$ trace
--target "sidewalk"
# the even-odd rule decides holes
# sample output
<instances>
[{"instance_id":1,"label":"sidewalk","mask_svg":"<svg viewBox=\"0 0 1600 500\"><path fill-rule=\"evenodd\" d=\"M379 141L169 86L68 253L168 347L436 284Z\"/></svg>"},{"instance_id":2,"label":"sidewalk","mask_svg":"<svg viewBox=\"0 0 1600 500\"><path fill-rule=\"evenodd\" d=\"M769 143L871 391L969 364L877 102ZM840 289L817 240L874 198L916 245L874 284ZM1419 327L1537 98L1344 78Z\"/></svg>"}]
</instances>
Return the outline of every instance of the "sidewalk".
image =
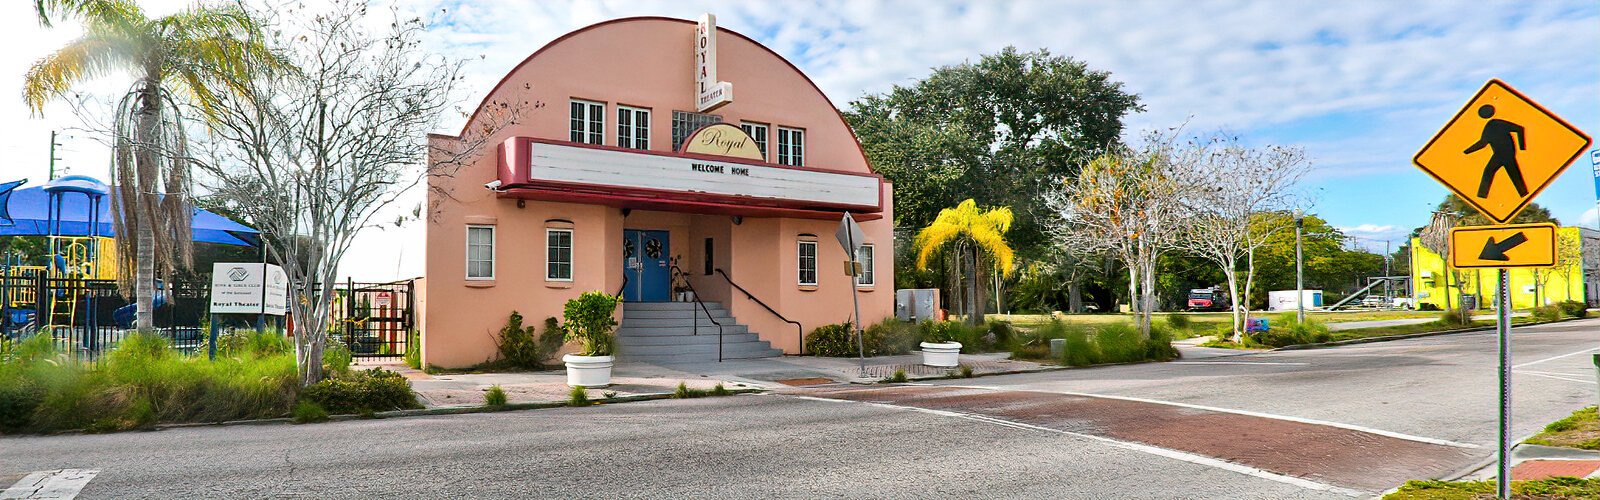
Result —
<instances>
[{"instance_id":1,"label":"sidewalk","mask_svg":"<svg viewBox=\"0 0 1600 500\"><path fill-rule=\"evenodd\" d=\"M1585 478L1600 478L1600 451L1592 451L1569 448L1524 444L1516 444L1512 450L1512 465L1511 474L1513 480L1538 480L1561 476ZM1487 465L1460 479L1466 480L1493 480L1497 474L1496 464L1491 460Z\"/></svg>"},{"instance_id":2,"label":"sidewalk","mask_svg":"<svg viewBox=\"0 0 1600 500\"><path fill-rule=\"evenodd\" d=\"M666 364L620 361L613 368L612 386L589 390L589 398L598 399L613 391L618 397L671 394L681 382L692 389L709 389L720 383L727 389L783 390L806 386L839 383L876 383L903 369L910 380L945 378L953 369L922 366L920 353L867 358L864 374L858 359L796 356L703 363ZM566 384L565 371L559 368L546 371L431 375L411 368L398 361L366 362L351 368L363 369L375 366L400 373L410 381L421 402L428 408L470 407L484 405L484 392L498 384L507 394L509 403L536 403L566 401L571 390ZM1008 359L1010 353L961 354L961 365L971 368L974 376L1060 369L1053 365Z\"/></svg>"},{"instance_id":3,"label":"sidewalk","mask_svg":"<svg viewBox=\"0 0 1600 500\"><path fill-rule=\"evenodd\" d=\"M410 380L420 402L427 408L449 408L483 406L485 392L494 384L502 387L510 404L557 402L568 400L571 388L566 385L566 373L561 369L527 372L453 374L432 375L411 368L400 362L368 363L351 368L359 370L376 366L400 373ZM618 363L614 371L611 386L587 390L589 399L601 399L612 393L619 397L672 394L681 383L692 389L710 389L721 382L729 390L750 388L749 384L669 370L642 363Z\"/></svg>"}]
</instances>

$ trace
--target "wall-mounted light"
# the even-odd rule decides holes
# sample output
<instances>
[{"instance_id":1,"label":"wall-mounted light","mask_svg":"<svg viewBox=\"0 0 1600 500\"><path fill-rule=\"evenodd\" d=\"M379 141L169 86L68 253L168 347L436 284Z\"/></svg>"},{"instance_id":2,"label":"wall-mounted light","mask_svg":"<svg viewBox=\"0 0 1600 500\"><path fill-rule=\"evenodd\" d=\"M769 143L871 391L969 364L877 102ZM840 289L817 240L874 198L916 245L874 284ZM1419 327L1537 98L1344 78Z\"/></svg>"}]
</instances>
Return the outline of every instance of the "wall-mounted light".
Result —
<instances>
[{"instance_id":1,"label":"wall-mounted light","mask_svg":"<svg viewBox=\"0 0 1600 500\"><path fill-rule=\"evenodd\" d=\"M743 216L735 215L731 217L733 225L741 225L743 220Z\"/></svg>"},{"instance_id":2,"label":"wall-mounted light","mask_svg":"<svg viewBox=\"0 0 1600 500\"><path fill-rule=\"evenodd\" d=\"M522 209L526 207L526 200L522 199L517 199L516 204L517 208Z\"/></svg>"},{"instance_id":3,"label":"wall-mounted light","mask_svg":"<svg viewBox=\"0 0 1600 500\"><path fill-rule=\"evenodd\" d=\"M631 208L621 208L621 213L624 218L626 218L631 214L632 210Z\"/></svg>"}]
</instances>

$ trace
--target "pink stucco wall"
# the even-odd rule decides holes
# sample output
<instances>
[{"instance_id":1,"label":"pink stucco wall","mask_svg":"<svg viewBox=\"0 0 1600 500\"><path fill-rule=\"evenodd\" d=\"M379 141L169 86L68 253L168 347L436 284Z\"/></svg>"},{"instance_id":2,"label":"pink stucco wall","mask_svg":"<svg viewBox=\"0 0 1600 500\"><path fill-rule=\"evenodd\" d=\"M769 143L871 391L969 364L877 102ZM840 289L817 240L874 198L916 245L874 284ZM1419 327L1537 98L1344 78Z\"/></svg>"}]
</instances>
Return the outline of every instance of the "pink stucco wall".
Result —
<instances>
[{"instance_id":1,"label":"pink stucco wall","mask_svg":"<svg viewBox=\"0 0 1600 500\"><path fill-rule=\"evenodd\" d=\"M494 147L512 136L567 140L570 98L606 103L606 145L616 145L616 105L650 108L651 150L671 152L671 111L694 110L693 21L658 18L630 18L602 23L576 31L545 46L511 71L488 97L460 135L429 137L439 149L460 150L464 140L483 145L455 175L430 177L425 276L420 294L424 363L444 367L464 367L495 358L493 337L512 310L520 311L531 325L560 314L563 303L586 290L616 292L622 283L622 229L669 229L672 247L702 298L725 303L739 321L787 352L797 352L796 330L730 288L721 275L703 275L702 239L713 238L715 264L751 293L809 331L819 325L846 320L850 310L849 278L842 273L843 251L832 239L837 220L746 217L738 225L727 215L635 210L625 217L619 207L529 200L520 209L515 199L499 197L482 186L497 177L499 161ZM719 28L719 79L734 83L734 102L715 111L727 122L753 121L772 125L771 147L775 149L777 125L806 130L806 167L858 173L872 172L854 137L832 104L808 79L779 56L741 35ZM871 324L893 313L892 188L885 182L882 218L862 223L869 241L876 244L877 285L861 292L862 315ZM494 280L469 281L465 277L465 237L467 224L493 224L496 228ZM574 280L548 283L544 278L545 227L550 225L574 228ZM815 234L819 242L818 287L802 289L796 275L796 238L803 233ZM523 118L487 137L476 136L501 103L524 108Z\"/></svg>"}]
</instances>

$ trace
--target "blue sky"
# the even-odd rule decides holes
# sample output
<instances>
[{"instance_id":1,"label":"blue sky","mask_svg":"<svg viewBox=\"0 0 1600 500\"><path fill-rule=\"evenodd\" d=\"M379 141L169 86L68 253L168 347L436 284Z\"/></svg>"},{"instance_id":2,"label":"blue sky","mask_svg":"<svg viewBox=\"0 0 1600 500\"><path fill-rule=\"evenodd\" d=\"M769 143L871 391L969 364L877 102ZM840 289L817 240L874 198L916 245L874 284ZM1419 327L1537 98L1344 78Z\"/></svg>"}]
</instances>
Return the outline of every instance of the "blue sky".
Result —
<instances>
[{"instance_id":1,"label":"blue sky","mask_svg":"<svg viewBox=\"0 0 1600 500\"><path fill-rule=\"evenodd\" d=\"M1375 249L1421 225L1446 191L1410 164L1410 158L1488 78L1502 78L1592 135L1600 132L1600 2L1592 1L1212 1L913 1L736 2L701 0L589 2L505 2L486 0L381 0L377 2L432 22L427 48L468 62L462 106L475 106L504 73L545 43L574 29L615 17L657 15L693 19L703 12L717 13L720 26L752 36L796 63L840 106L868 92L881 92L926 76L931 68L968 61L1011 44L1025 51L1043 47L1108 71L1141 96L1148 111L1128 117L1130 139L1141 130L1185 123L1194 132L1225 130L1255 144L1301 145L1317 165L1306 186L1314 211ZM30 118L18 99L0 99L0 130L12 139L0 146L9 161L0 177L44 177L48 129L72 127L73 118L60 104L47 108L45 118ZM32 21L25 1L0 7L0 31L13 49L0 54L0 95L19 96L21 76L27 65L74 35L69 26L45 31ZM420 226L372 234L361 251L370 257L347 271L362 280L421 274L420 249L406 253L396 242L421 241ZM1538 198L1564 223L1594 226L1596 198L1587 154ZM62 158L75 173L104 173L105 149L89 138L68 134ZM188 1L142 1L152 13L175 9ZM440 130L456 131L459 117L441 123ZM104 91L126 88L120 81L104 83Z\"/></svg>"}]
</instances>

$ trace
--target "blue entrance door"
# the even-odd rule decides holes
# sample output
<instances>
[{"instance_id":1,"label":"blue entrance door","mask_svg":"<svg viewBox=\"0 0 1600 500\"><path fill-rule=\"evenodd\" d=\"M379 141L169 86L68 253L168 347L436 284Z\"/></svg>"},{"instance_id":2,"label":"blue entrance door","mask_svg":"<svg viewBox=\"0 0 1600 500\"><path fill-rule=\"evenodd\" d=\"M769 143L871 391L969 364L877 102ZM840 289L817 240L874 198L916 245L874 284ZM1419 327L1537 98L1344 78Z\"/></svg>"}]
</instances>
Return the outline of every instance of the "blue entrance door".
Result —
<instances>
[{"instance_id":1,"label":"blue entrance door","mask_svg":"<svg viewBox=\"0 0 1600 500\"><path fill-rule=\"evenodd\" d=\"M628 280L623 295L624 301L636 301L647 302L668 300L670 292L670 260L669 235L668 231L626 229L624 233L624 272Z\"/></svg>"}]
</instances>

